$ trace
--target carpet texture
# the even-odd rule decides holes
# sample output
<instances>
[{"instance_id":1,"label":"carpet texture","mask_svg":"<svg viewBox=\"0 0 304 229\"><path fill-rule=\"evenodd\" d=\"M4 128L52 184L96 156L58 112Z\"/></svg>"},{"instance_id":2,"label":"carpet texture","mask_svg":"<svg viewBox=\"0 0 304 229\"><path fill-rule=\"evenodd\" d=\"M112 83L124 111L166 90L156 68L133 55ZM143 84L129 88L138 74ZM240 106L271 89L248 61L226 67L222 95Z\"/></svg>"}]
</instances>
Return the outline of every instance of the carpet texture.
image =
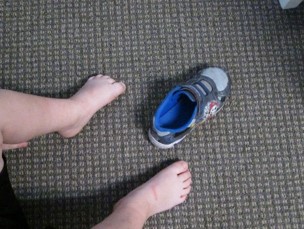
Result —
<instances>
[{"instance_id":1,"label":"carpet texture","mask_svg":"<svg viewBox=\"0 0 304 229\"><path fill-rule=\"evenodd\" d=\"M33 94L61 98L69 97L84 83L88 76L97 73L107 74L126 83L128 91L117 100L97 113L79 135L71 139L63 139L55 133L31 140L29 148L6 153L12 183L32 228L88 228L105 218L110 212L115 202L131 190L151 177L171 161L181 159L189 162L193 177L193 189L187 201L172 210L150 218L144 228L170 228L174 229L201 228L303 228L304 224L304 13L304 4L295 9L282 11L277 0L254 1L219 0L166 0L68 1L35 0L31 1L0 1L0 45L1 87ZM179 145L169 150L159 150L148 142L147 132L155 109L171 87L190 78L192 74L205 65L223 67L230 74L233 83L230 101L216 118L199 127Z\"/></svg>"}]
</instances>

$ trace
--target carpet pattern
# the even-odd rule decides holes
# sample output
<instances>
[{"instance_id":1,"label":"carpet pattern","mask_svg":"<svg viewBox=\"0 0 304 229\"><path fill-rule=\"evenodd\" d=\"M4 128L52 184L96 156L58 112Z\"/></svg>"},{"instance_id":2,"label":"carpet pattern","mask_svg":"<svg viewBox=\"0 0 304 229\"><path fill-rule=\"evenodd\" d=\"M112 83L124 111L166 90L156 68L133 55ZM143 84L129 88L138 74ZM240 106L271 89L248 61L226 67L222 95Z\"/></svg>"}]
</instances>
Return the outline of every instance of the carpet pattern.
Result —
<instances>
[{"instance_id":1,"label":"carpet pattern","mask_svg":"<svg viewBox=\"0 0 304 229\"><path fill-rule=\"evenodd\" d=\"M188 161L193 175L193 188L188 200L172 210L153 217L146 223L145 228L304 228L304 83L304 4L295 9L282 11L277 0L254 1L182 0L156 0L74 1L36 0L32 1L0 1L0 72L2 88L51 97L64 98L70 96L84 83L88 76L98 73L110 75L127 83L127 92L117 100L97 113L79 135L71 139L63 139L55 133L31 140L29 148L6 153L12 183L32 228L88 228L105 218L110 212L115 202L131 190L151 177L163 167L176 159ZM228 104L216 118L199 127L180 144L169 150L159 150L150 144L147 138L147 132L155 109L171 87L190 78L192 74L207 65L224 67L232 79L232 94Z\"/></svg>"}]
</instances>

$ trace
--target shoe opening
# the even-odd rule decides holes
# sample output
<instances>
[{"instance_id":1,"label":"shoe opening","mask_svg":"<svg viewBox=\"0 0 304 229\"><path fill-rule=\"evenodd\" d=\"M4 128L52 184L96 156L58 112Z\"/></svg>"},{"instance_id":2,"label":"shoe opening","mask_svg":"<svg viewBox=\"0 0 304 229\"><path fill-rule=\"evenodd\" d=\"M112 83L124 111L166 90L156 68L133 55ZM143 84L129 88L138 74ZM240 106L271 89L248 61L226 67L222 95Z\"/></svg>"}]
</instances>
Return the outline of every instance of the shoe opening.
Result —
<instances>
[{"instance_id":1,"label":"shoe opening","mask_svg":"<svg viewBox=\"0 0 304 229\"><path fill-rule=\"evenodd\" d=\"M195 117L197 110L197 103L194 97L191 93L187 91L178 90L174 92L169 94L163 102L159 108L156 114L155 121L155 125L158 130L163 131L169 131L175 133L182 131L189 127L192 121Z\"/></svg>"}]
</instances>

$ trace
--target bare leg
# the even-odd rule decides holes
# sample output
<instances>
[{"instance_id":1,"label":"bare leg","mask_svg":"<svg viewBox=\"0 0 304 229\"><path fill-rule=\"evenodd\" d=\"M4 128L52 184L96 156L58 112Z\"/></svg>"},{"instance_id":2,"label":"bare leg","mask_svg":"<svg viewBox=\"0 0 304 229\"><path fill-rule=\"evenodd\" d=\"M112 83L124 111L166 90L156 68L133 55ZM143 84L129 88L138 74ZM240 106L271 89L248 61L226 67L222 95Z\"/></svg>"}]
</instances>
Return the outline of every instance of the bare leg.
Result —
<instances>
[{"instance_id":1,"label":"bare leg","mask_svg":"<svg viewBox=\"0 0 304 229\"><path fill-rule=\"evenodd\" d=\"M190 172L187 163L183 161L179 161L174 163L160 172L144 184L135 189L122 199L115 205L113 213L106 218L103 222L93 227L93 229L114 229L118 228L123 229L141 229L148 218L153 215L170 209L175 206L185 201L190 191L192 181Z\"/></svg>"},{"instance_id":2,"label":"bare leg","mask_svg":"<svg viewBox=\"0 0 304 229\"><path fill-rule=\"evenodd\" d=\"M75 95L68 99L56 99L37 96L0 89L0 155L3 149L26 146L26 142L34 137L53 132L57 132L64 137L71 137L79 133L84 126L94 114L98 110L113 100L125 91L125 85L112 79L108 76L104 76L98 75L89 79L86 83ZM0 166L2 162L2 157L0 157Z\"/></svg>"},{"instance_id":3,"label":"bare leg","mask_svg":"<svg viewBox=\"0 0 304 229\"><path fill-rule=\"evenodd\" d=\"M65 137L71 137L77 134L89 120L95 112L113 100L125 91L125 87L123 83L113 81L109 76L100 76L91 77L87 82L75 95L68 99L55 99L31 95L16 92L7 90L0 90L0 128L3 138L3 144L14 144L24 142L34 137L52 132L58 132Z\"/></svg>"}]
</instances>

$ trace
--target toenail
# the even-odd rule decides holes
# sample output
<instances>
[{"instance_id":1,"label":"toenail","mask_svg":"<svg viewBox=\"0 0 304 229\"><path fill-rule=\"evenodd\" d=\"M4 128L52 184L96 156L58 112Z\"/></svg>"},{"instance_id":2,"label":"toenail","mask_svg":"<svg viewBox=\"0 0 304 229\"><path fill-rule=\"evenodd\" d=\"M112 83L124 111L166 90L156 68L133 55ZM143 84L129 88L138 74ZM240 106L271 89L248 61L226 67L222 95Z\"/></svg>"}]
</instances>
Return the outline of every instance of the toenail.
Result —
<instances>
[{"instance_id":1,"label":"toenail","mask_svg":"<svg viewBox=\"0 0 304 229\"><path fill-rule=\"evenodd\" d=\"M113 84L119 84L123 87L124 91L126 89L126 85L122 82L121 81L117 82L118 81L111 83Z\"/></svg>"}]
</instances>

